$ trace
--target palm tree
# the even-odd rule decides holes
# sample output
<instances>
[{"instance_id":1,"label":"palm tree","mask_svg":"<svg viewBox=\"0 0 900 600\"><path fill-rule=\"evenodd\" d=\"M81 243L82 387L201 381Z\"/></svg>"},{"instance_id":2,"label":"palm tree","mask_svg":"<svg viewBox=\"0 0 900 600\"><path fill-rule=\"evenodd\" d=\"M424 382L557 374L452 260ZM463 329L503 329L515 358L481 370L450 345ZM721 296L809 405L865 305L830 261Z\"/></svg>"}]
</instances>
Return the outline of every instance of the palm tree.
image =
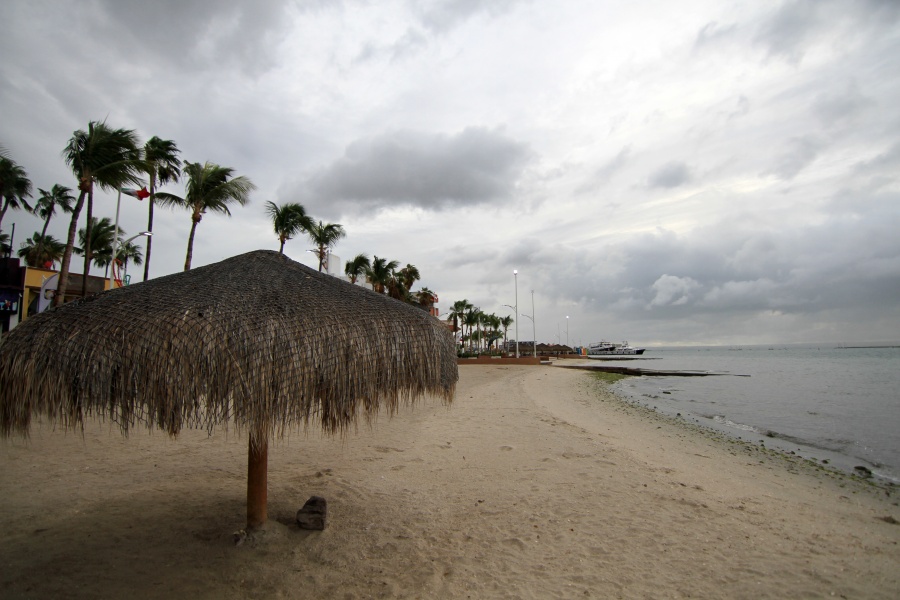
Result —
<instances>
[{"instance_id":1,"label":"palm tree","mask_svg":"<svg viewBox=\"0 0 900 600\"><path fill-rule=\"evenodd\" d=\"M107 266L112 252L113 242L115 235L115 225L107 216L98 221L96 217L92 217L89 226L79 230L78 236L81 247L75 249L76 253L85 256L88 268L84 272L85 280L89 275L89 269L92 262L100 267ZM125 231L120 228L119 233L124 235Z\"/></svg>"},{"instance_id":2,"label":"palm tree","mask_svg":"<svg viewBox=\"0 0 900 600\"><path fill-rule=\"evenodd\" d=\"M508 328L515 322L512 316L508 315L500 318L500 325L503 327L504 351L507 347L507 340Z\"/></svg>"},{"instance_id":3,"label":"palm tree","mask_svg":"<svg viewBox=\"0 0 900 600\"><path fill-rule=\"evenodd\" d=\"M473 337L472 329L480 324L480 320L481 310L477 307L472 306L464 313L464 324L468 326L469 334L469 338Z\"/></svg>"},{"instance_id":4,"label":"palm tree","mask_svg":"<svg viewBox=\"0 0 900 600\"><path fill-rule=\"evenodd\" d=\"M132 240L124 245L124 233L120 229L120 234L116 248L116 253L117 263L121 265L123 273L127 273L127 267L130 260L136 265L141 265L143 261L141 250ZM99 251L95 253L94 262L97 266L105 268L105 277L108 277L111 262L112 246L102 252Z\"/></svg>"},{"instance_id":5,"label":"palm tree","mask_svg":"<svg viewBox=\"0 0 900 600\"><path fill-rule=\"evenodd\" d=\"M319 261L319 272L322 272L323 267L326 263L329 249L337 243L341 239L347 235L341 224L324 224L320 220L317 224L313 223L312 227L307 230L308 235L316 246L315 252Z\"/></svg>"},{"instance_id":6,"label":"palm tree","mask_svg":"<svg viewBox=\"0 0 900 600\"><path fill-rule=\"evenodd\" d=\"M266 206L266 211L273 222L274 230L278 237L280 244L280 248L279 252L283 254L283 249L286 241L291 239L299 233L307 231L314 226L313 220L306 214L305 209L300 203L286 203L280 207L271 201L267 201Z\"/></svg>"},{"instance_id":7,"label":"palm tree","mask_svg":"<svg viewBox=\"0 0 900 600\"><path fill-rule=\"evenodd\" d=\"M413 264L407 264L404 268L398 271L398 275L404 287L408 290L410 290L416 281L420 279L420 275L418 270Z\"/></svg>"},{"instance_id":8,"label":"palm tree","mask_svg":"<svg viewBox=\"0 0 900 600\"><path fill-rule=\"evenodd\" d=\"M22 167L6 156L0 156L0 226L8 209L17 210L23 208L31 212L31 207L25 199L32 195L32 183L28 178L27 173Z\"/></svg>"},{"instance_id":9,"label":"palm tree","mask_svg":"<svg viewBox=\"0 0 900 600\"><path fill-rule=\"evenodd\" d=\"M10 235L0 232L0 256L7 256L11 253L10 239Z\"/></svg>"},{"instance_id":10,"label":"palm tree","mask_svg":"<svg viewBox=\"0 0 900 600\"><path fill-rule=\"evenodd\" d=\"M358 278L366 274L371 267L371 263L369 258L365 253L361 253L345 264L345 273L349 278L351 283L356 284Z\"/></svg>"},{"instance_id":11,"label":"palm tree","mask_svg":"<svg viewBox=\"0 0 900 600\"><path fill-rule=\"evenodd\" d=\"M55 183L49 192L43 189L38 189L40 195L34 208L34 214L44 219L44 224L38 242L36 250L37 257L43 253L39 243L46 237L46 233L51 219L56 213L57 208L67 213L71 213L72 209L72 204L76 199L72 196L70 188Z\"/></svg>"},{"instance_id":12,"label":"palm tree","mask_svg":"<svg viewBox=\"0 0 900 600\"><path fill-rule=\"evenodd\" d=\"M501 337L500 330L501 322L501 318L495 314L491 314L482 316L482 325L484 326L489 348L494 344L492 343Z\"/></svg>"},{"instance_id":13,"label":"palm tree","mask_svg":"<svg viewBox=\"0 0 900 600\"><path fill-rule=\"evenodd\" d=\"M154 135L145 144L143 150L145 165L145 171L149 177L149 189L148 222L147 231L152 233L153 227L156 186L178 181L181 173L181 161L178 155L180 151L173 140L164 140ZM147 236L146 243L146 260L144 264L143 282L149 278L149 271L152 241L152 236ZM134 264L140 264L136 260Z\"/></svg>"},{"instance_id":14,"label":"palm tree","mask_svg":"<svg viewBox=\"0 0 900 600\"><path fill-rule=\"evenodd\" d=\"M140 248L132 242L128 242L127 244L121 244L122 241L120 236L120 245L117 245L117 259L123 263L123 268L122 272L127 276L127 268L130 260L136 265L140 265L144 262Z\"/></svg>"},{"instance_id":15,"label":"palm tree","mask_svg":"<svg viewBox=\"0 0 900 600\"><path fill-rule=\"evenodd\" d=\"M409 300L409 289L403 284L403 279L397 271L392 271L387 283L387 291L389 296L395 299L408 302Z\"/></svg>"},{"instance_id":16,"label":"palm tree","mask_svg":"<svg viewBox=\"0 0 900 600\"><path fill-rule=\"evenodd\" d=\"M233 203L243 206L249 202L249 193L257 187L245 176L232 177L233 169L208 162L204 164L185 162L183 173L187 178L185 196L181 197L166 193L157 193L156 198L162 205L186 208L191 211L192 224L189 236L184 271L190 270L196 228L204 213L211 211L231 215L229 205Z\"/></svg>"},{"instance_id":17,"label":"palm tree","mask_svg":"<svg viewBox=\"0 0 900 600\"><path fill-rule=\"evenodd\" d=\"M60 268L57 293L53 302L58 305L64 301L67 289L71 257L74 246L78 220L86 197L88 201L86 242L91 240L93 193L95 183L105 190L118 189L127 184L138 185L144 164L140 157L137 134L131 129L112 129L104 122L90 121L87 130L76 130L63 151L63 158L78 180L79 195L72 212L65 249ZM87 262L91 253L90 248L85 248L85 275L89 269ZM82 295L86 290L87 276L83 280Z\"/></svg>"},{"instance_id":18,"label":"palm tree","mask_svg":"<svg viewBox=\"0 0 900 600\"><path fill-rule=\"evenodd\" d=\"M426 311L430 312L433 307L436 300L436 295L428 287L422 287L415 295L418 302Z\"/></svg>"},{"instance_id":19,"label":"palm tree","mask_svg":"<svg viewBox=\"0 0 900 600\"><path fill-rule=\"evenodd\" d=\"M386 258L381 258L375 255L369 268L366 273L366 281L372 285L373 292L384 293L386 288L390 282L393 271L400 264L396 261L392 261L388 262Z\"/></svg>"},{"instance_id":20,"label":"palm tree","mask_svg":"<svg viewBox=\"0 0 900 600\"><path fill-rule=\"evenodd\" d=\"M462 332L465 318L465 314L473 305L468 300L464 299L463 300L459 300L453 303L448 319L453 321L454 325L453 330L461 332L461 339L462 337Z\"/></svg>"},{"instance_id":21,"label":"palm tree","mask_svg":"<svg viewBox=\"0 0 900 600\"><path fill-rule=\"evenodd\" d=\"M27 266L35 268L46 268L48 263L52 266L57 261L62 257L65 247L63 243L55 239L53 236L40 234L35 232L32 237L23 242L18 252L18 256L24 260Z\"/></svg>"}]
</instances>

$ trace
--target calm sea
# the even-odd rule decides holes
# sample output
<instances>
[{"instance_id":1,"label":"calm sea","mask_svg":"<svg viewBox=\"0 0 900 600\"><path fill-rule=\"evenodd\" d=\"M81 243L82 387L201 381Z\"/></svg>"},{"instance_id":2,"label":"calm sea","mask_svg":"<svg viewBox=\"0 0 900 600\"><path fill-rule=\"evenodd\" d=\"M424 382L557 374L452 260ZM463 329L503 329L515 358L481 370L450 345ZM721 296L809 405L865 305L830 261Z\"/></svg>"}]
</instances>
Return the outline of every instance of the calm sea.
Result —
<instances>
[{"instance_id":1,"label":"calm sea","mask_svg":"<svg viewBox=\"0 0 900 600\"><path fill-rule=\"evenodd\" d=\"M839 347L834 344L796 346L759 346L650 348L640 360L629 361L624 365L650 369L704 371L729 374L709 377L630 377L614 385L613 390L629 399L669 415L685 418L755 443L759 442L817 460L827 460L831 466L852 472L857 465L867 467L879 478L900 483L900 347Z\"/></svg>"}]
</instances>

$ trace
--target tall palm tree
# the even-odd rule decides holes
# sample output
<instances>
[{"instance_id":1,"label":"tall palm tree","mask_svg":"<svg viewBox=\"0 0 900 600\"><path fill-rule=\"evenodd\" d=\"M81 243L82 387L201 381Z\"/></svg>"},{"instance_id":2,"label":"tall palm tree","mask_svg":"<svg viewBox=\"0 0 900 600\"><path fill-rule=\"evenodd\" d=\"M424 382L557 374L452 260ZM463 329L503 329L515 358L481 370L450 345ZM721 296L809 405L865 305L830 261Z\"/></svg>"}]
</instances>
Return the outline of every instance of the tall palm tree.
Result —
<instances>
[{"instance_id":1,"label":"tall palm tree","mask_svg":"<svg viewBox=\"0 0 900 600\"><path fill-rule=\"evenodd\" d=\"M341 224L324 224L320 220L317 225L314 223L312 227L307 230L308 235L316 246L315 252L319 261L319 271L321 273L326 262L329 250L341 239L347 235Z\"/></svg>"},{"instance_id":2,"label":"tall palm tree","mask_svg":"<svg viewBox=\"0 0 900 600\"><path fill-rule=\"evenodd\" d=\"M72 211L65 249L60 268L57 293L53 302L58 305L64 301L67 289L71 257L74 246L78 220L86 197L88 201L88 230L92 227L93 192L95 184L105 190L117 189L127 184L139 185L144 164L141 159L136 132L129 129L113 129L104 122L90 121L87 130L76 130L62 153L66 163L72 170L78 181L79 196ZM90 248L85 248L85 262L89 260ZM87 276L83 280L82 295L86 290ZM92 235L87 230L86 237L89 242ZM89 269L89 265L85 264L85 275Z\"/></svg>"},{"instance_id":3,"label":"tall palm tree","mask_svg":"<svg viewBox=\"0 0 900 600\"><path fill-rule=\"evenodd\" d=\"M416 281L420 279L420 274L418 268L411 264L407 264L406 266L398 271L398 275L404 287L408 290L410 290Z\"/></svg>"},{"instance_id":4,"label":"tall palm tree","mask_svg":"<svg viewBox=\"0 0 900 600\"><path fill-rule=\"evenodd\" d=\"M38 189L40 195L38 198L34 208L34 214L44 219L44 224L38 242L36 253L39 256L43 253L39 243L46 237L46 233L51 219L56 213L57 208L66 213L71 213L72 209L72 205L75 199L71 194L70 188L55 183L49 192L43 189Z\"/></svg>"},{"instance_id":5,"label":"tall palm tree","mask_svg":"<svg viewBox=\"0 0 900 600\"><path fill-rule=\"evenodd\" d=\"M109 258L112 253L113 241L115 237L115 225L109 218L105 217L99 220L92 216L89 226L79 230L78 236L81 247L75 249L76 253L85 256L88 267L84 272L85 280L89 275L90 264L93 263L101 267L109 264ZM120 227L119 229L120 235L126 233Z\"/></svg>"},{"instance_id":6,"label":"tall palm tree","mask_svg":"<svg viewBox=\"0 0 900 600\"><path fill-rule=\"evenodd\" d=\"M27 266L35 268L45 268L49 262L50 267L57 261L61 259L65 248L65 245L50 235L45 235L35 232L32 237L23 242L18 252L18 256L24 260Z\"/></svg>"},{"instance_id":7,"label":"tall palm tree","mask_svg":"<svg viewBox=\"0 0 900 600\"><path fill-rule=\"evenodd\" d=\"M345 273L349 278L351 283L355 284L360 276L364 276L372 266L369 258L365 253L361 253L345 264Z\"/></svg>"},{"instance_id":8,"label":"tall palm tree","mask_svg":"<svg viewBox=\"0 0 900 600\"><path fill-rule=\"evenodd\" d=\"M183 172L187 179L185 196L181 197L167 193L157 193L156 198L161 205L185 208L191 211L192 223L189 236L184 271L190 270L196 227L202 219L202 215L209 211L218 212L230 216L229 204L237 204L244 207L249 201L249 194L257 187L245 176L232 177L233 169L208 162L204 164L185 162Z\"/></svg>"},{"instance_id":9,"label":"tall palm tree","mask_svg":"<svg viewBox=\"0 0 900 600\"><path fill-rule=\"evenodd\" d=\"M372 285L372 290L383 294L390 281L393 271L400 264L396 261L392 261L388 262L386 258L381 258L375 255L369 268L366 273L366 281Z\"/></svg>"},{"instance_id":10,"label":"tall palm tree","mask_svg":"<svg viewBox=\"0 0 900 600\"><path fill-rule=\"evenodd\" d=\"M305 209L300 203L285 203L281 207L270 201L266 201L266 212L272 220L274 229L280 243L280 247L279 252L283 254L284 245L286 241L291 239L298 234L307 231L314 226L313 220L306 214Z\"/></svg>"},{"instance_id":11,"label":"tall palm tree","mask_svg":"<svg viewBox=\"0 0 900 600\"><path fill-rule=\"evenodd\" d=\"M17 210L23 208L31 212L31 207L26 201L32 194L32 184L26 172L22 167L6 156L0 156L0 227L8 209Z\"/></svg>"},{"instance_id":12,"label":"tall palm tree","mask_svg":"<svg viewBox=\"0 0 900 600\"><path fill-rule=\"evenodd\" d=\"M148 222L147 231L152 233L153 227L156 186L178 181L182 163L178 155L180 151L173 140L164 140L154 135L144 145L143 150L145 165L145 171L149 177L149 190L150 194L148 206ZM144 264L143 282L149 278L149 272L152 241L152 236L146 236L146 260ZM140 264L136 260L134 264Z\"/></svg>"}]
</instances>

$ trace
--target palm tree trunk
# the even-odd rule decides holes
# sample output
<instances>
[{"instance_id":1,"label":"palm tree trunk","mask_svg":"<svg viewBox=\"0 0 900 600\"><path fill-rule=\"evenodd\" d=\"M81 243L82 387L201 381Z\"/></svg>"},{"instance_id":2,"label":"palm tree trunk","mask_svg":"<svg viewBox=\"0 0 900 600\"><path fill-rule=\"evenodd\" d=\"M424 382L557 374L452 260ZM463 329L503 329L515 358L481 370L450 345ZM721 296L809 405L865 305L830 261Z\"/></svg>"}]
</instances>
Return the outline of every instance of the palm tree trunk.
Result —
<instances>
[{"instance_id":1,"label":"palm tree trunk","mask_svg":"<svg viewBox=\"0 0 900 600\"><path fill-rule=\"evenodd\" d=\"M42 256L44 241L44 237L48 228L50 220L52 217L52 213L48 215L48 216L44 223L42 230L40 239L37 246L36 253L37 259L40 264L38 266L42 268L43 266Z\"/></svg>"},{"instance_id":2,"label":"palm tree trunk","mask_svg":"<svg viewBox=\"0 0 900 600\"><path fill-rule=\"evenodd\" d=\"M154 204L155 182L156 182L155 173L151 173L150 178L150 193L148 209L148 222L147 231L152 234L153 229L154 209ZM152 235L148 235L146 238L146 248L143 281L147 281L149 277L149 272L152 241Z\"/></svg>"},{"instance_id":3,"label":"palm tree trunk","mask_svg":"<svg viewBox=\"0 0 900 600\"><path fill-rule=\"evenodd\" d=\"M184 271L188 271L191 267L192 255L192 250L194 239L196 227L199 221L199 219L192 218L192 224L189 236Z\"/></svg>"},{"instance_id":4,"label":"palm tree trunk","mask_svg":"<svg viewBox=\"0 0 900 600\"><path fill-rule=\"evenodd\" d=\"M147 281L149 278L149 271L151 251L152 241L152 235L146 236L146 252L144 270L143 281ZM154 202L152 195L149 200L150 204L148 210L149 214L148 227L147 231L152 234Z\"/></svg>"},{"instance_id":5,"label":"palm tree trunk","mask_svg":"<svg viewBox=\"0 0 900 600\"><path fill-rule=\"evenodd\" d=\"M57 292L53 302L54 307L63 305L65 295L67 290L69 270L76 233L78 219L84 203L84 199L87 192L81 190L81 192L72 213L68 233L67 242L61 262L58 280Z\"/></svg>"},{"instance_id":6,"label":"palm tree trunk","mask_svg":"<svg viewBox=\"0 0 900 600\"><path fill-rule=\"evenodd\" d=\"M93 187L92 185L88 192L87 215L87 222L85 232L84 264L81 296L85 298L88 277L90 266L90 262L92 258L91 249L92 223Z\"/></svg>"}]
</instances>

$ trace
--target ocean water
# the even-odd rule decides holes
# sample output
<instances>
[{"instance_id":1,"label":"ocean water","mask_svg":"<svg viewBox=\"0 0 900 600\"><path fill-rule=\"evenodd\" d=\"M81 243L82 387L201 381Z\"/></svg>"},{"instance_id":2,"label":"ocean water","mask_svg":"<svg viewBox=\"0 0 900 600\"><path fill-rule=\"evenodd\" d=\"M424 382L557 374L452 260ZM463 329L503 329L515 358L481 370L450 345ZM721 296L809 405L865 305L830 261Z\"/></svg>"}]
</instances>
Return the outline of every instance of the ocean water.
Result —
<instances>
[{"instance_id":1,"label":"ocean water","mask_svg":"<svg viewBox=\"0 0 900 600\"><path fill-rule=\"evenodd\" d=\"M630 400L656 409L665 414L684 418L754 443L759 443L820 461L827 461L830 466L851 472L858 466L867 467L879 479L900 483L900 344L890 347L840 347L834 344L796 346L755 346L651 348L638 360L627 361L622 365L649 369L716 372L726 375L702 377L647 376L627 378L613 385L613 391Z\"/></svg>"}]
</instances>

